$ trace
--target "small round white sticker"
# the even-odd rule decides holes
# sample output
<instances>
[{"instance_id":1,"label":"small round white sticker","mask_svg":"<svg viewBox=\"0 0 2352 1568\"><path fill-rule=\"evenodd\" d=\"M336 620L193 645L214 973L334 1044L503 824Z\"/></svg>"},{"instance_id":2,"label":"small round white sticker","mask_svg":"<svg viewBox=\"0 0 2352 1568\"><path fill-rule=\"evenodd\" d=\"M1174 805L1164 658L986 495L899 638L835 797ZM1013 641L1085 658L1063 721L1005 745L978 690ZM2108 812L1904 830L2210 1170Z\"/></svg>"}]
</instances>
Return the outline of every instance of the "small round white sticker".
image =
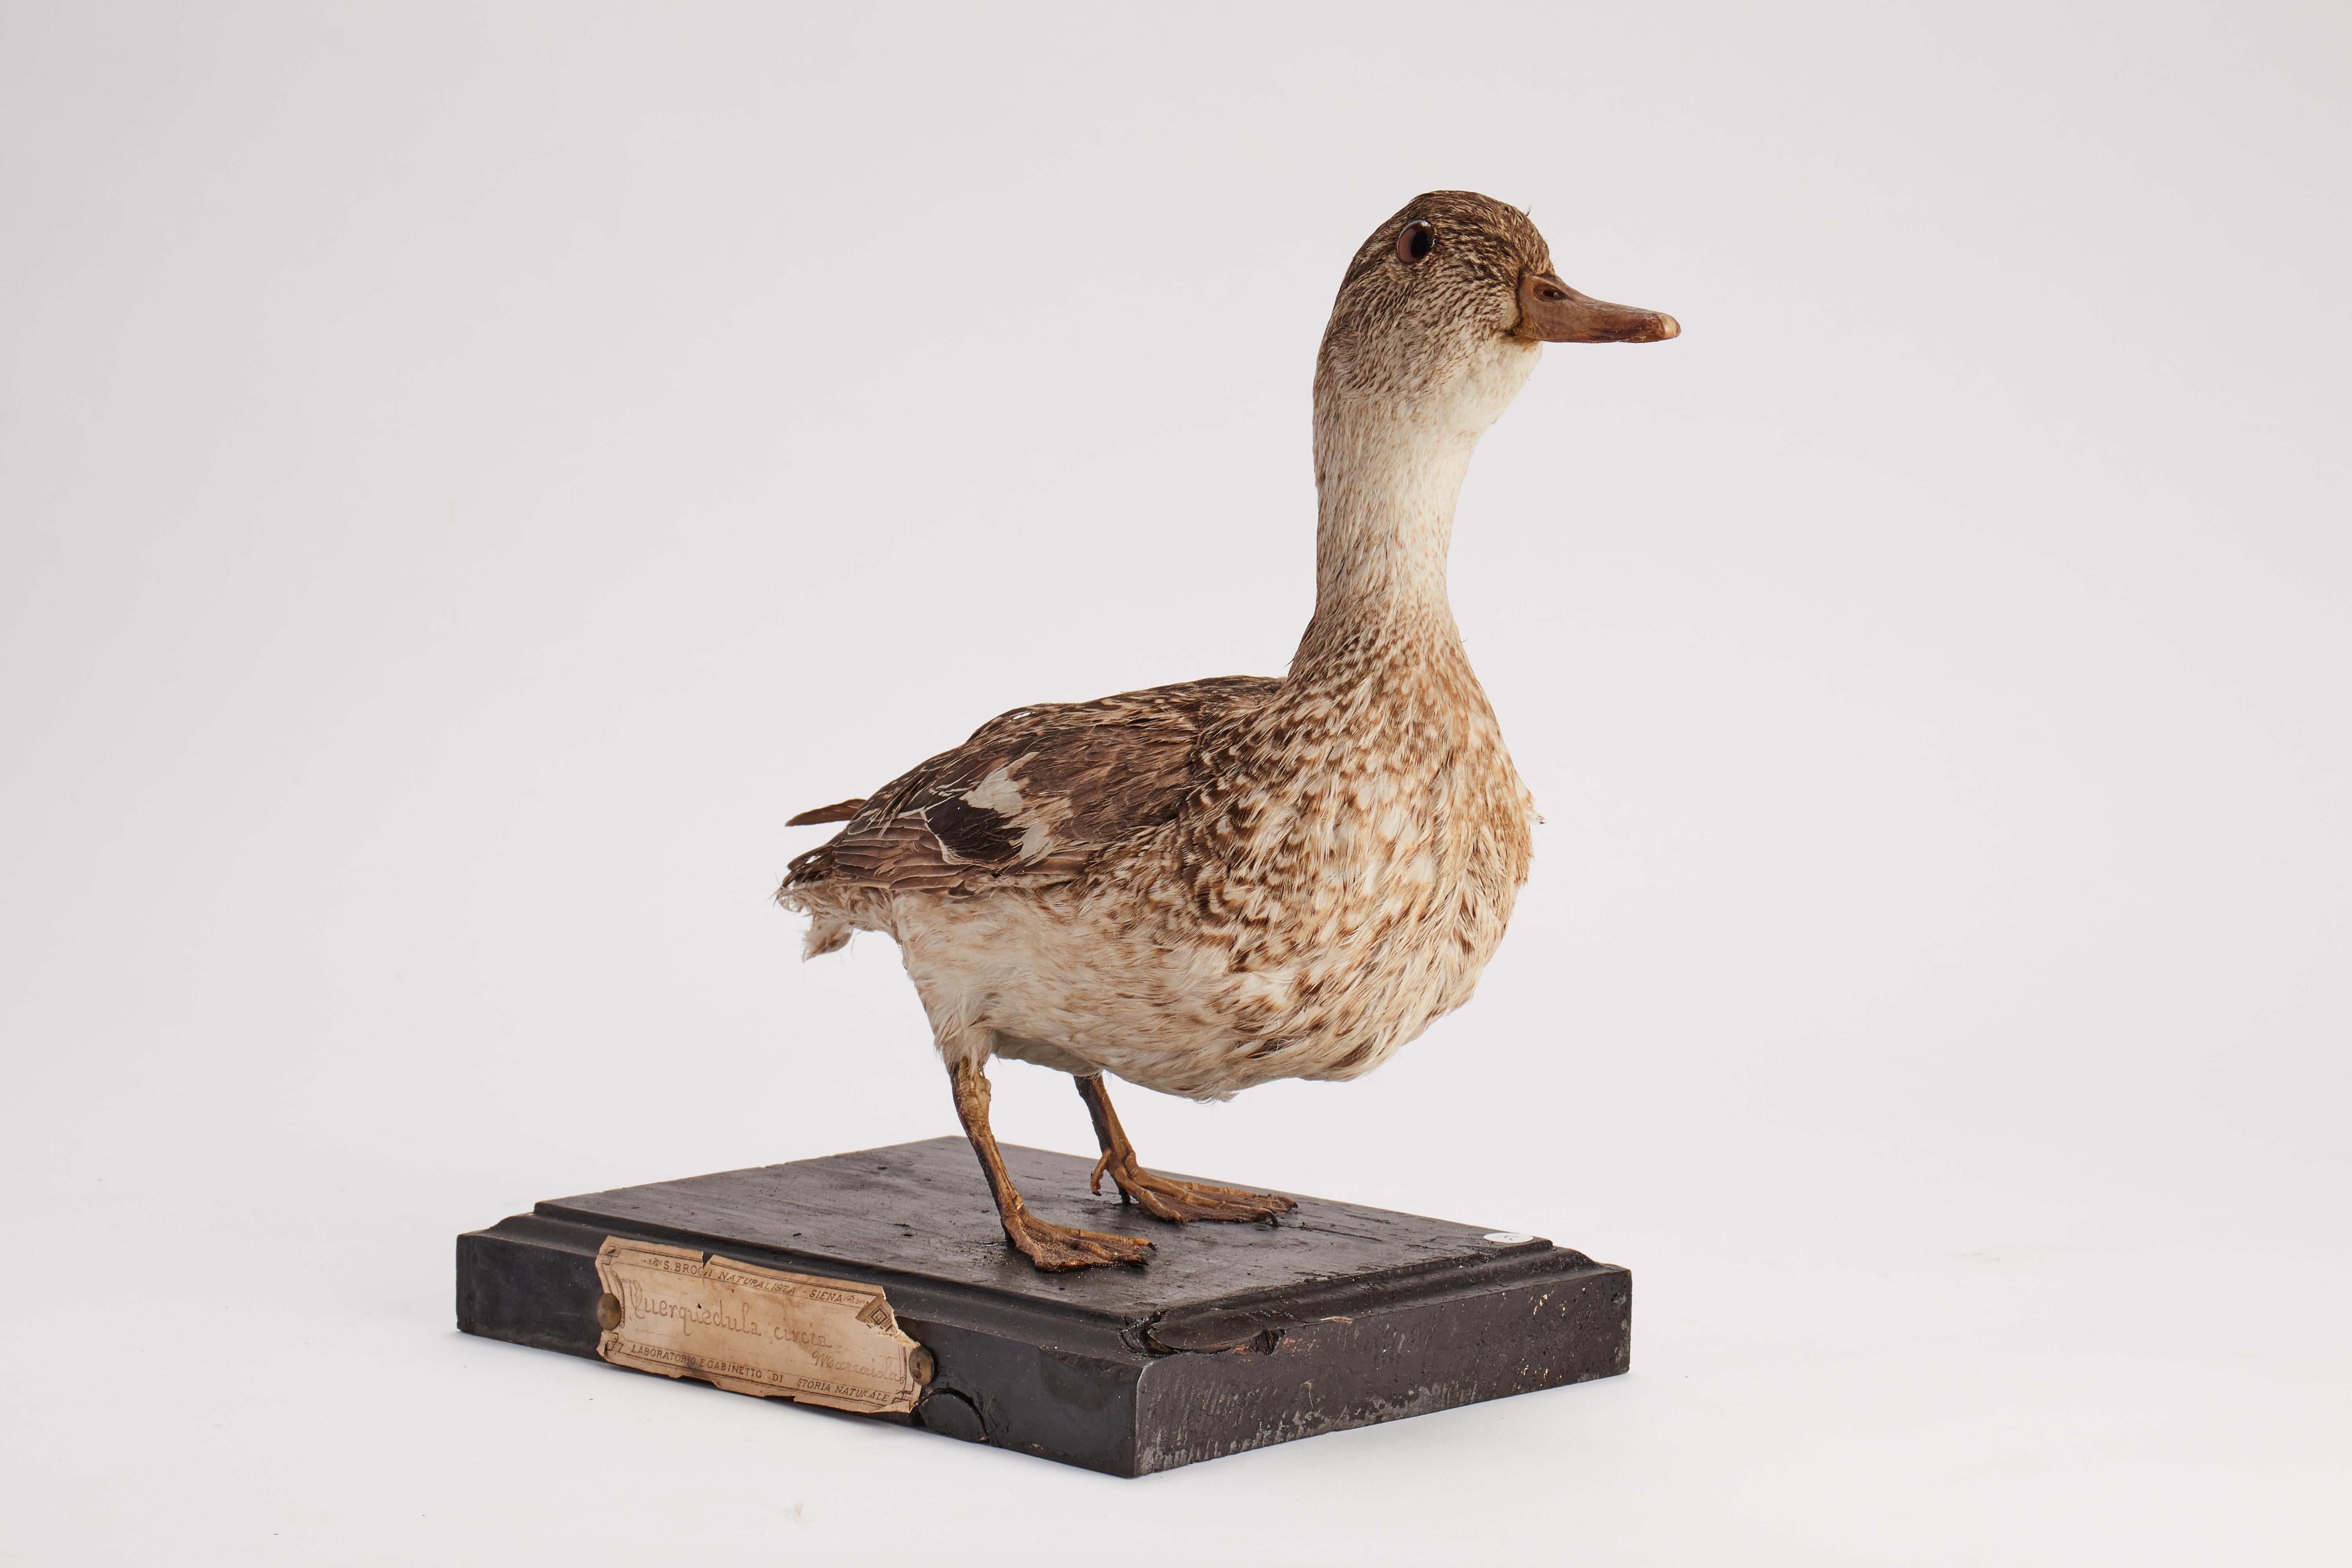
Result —
<instances>
[{"instance_id":1,"label":"small round white sticker","mask_svg":"<svg viewBox=\"0 0 2352 1568\"><path fill-rule=\"evenodd\" d=\"M1521 1244L1538 1239L1530 1233L1499 1231L1486 1234L1482 1238L1486 1242L1504 1245Z\"/></svg>"}]
</instances>

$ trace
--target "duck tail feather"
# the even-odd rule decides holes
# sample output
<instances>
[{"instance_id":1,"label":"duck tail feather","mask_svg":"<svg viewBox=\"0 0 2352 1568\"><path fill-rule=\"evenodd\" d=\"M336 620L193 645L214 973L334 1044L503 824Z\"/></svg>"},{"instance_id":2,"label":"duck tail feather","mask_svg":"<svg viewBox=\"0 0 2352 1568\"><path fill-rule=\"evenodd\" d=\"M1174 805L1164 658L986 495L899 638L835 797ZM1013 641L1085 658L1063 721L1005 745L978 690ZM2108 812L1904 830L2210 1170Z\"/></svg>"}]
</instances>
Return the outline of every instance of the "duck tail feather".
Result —
<instances>
[{"instance_id":1,"label":"duck tail feather","mask_svg":"<svg viewBox=\"0 0 2352 1568\"><path fill-rule=\"evenodd\" d=\"M849 799L802 812L787 819L785 826L812 826L847 821L853 818L866 803L863 797Z\"/></svg>"}]
</instances>

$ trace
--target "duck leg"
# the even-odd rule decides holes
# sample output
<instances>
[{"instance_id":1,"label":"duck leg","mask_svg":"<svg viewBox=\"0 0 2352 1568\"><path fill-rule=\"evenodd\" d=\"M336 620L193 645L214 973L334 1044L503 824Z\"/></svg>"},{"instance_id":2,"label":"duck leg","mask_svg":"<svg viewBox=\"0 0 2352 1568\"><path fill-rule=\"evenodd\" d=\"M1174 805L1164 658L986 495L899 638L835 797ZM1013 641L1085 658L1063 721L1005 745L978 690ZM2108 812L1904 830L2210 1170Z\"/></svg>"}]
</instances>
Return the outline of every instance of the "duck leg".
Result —
<instances>
[{"instance_id":1,"label":"duck leg","mask_svg":"<svg viewBox=\"0 0 2352 1568\"><path fill-rule=\"evenodd\" d=\"M989 1124L990 1087L981 1062L957 1062L949 1066L956 1105L962 1125L989 1182L1006 1237L1040 1270L1059 1272L1114 1264L1140 1264L1148 1258L1152 1243L1147 1240L1054 1225L1029 1214L1007 1171Z\"/></svg>"},{"instance_id":2,"label":"duck leg","mask_svg":"<svg viewBox=\"0 0 2352 1568\"><path fill-rule=\"evenodd\" d=\"M1149 1173L1141 1167L1108 1100L1102 1074L1076 1078L1076 1087L1089 1111L1102 1152L1090 1177L1090 1190L1098 1194L1103 1174L1108 1173L1126 1200L1134 1202L1157 1217L1173 1222L1269 1220L1297 1205L1289 1197L1182 1181Z\"/></svg>"}]
</instances>

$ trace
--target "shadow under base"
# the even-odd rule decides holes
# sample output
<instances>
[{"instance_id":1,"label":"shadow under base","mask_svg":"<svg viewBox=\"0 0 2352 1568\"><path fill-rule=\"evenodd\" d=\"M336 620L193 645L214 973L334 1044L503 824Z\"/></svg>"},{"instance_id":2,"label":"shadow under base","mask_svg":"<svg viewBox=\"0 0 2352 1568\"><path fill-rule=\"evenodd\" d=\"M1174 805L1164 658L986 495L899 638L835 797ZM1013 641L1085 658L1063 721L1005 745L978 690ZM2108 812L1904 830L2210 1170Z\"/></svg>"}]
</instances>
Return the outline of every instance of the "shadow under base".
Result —
<instances>
[{"instance_id":1,"label":"shadow under base","mask_svg":"<svg viewBox=\"0 0 2352 1568\"><path fill-rule=\"evenodd\" d=\"M1006 1244L970 1146L960 1137L940 1139L558 1199L457 1239L457 1321L464 1331L595 1359L599 1339L596 1252L606 1237L689 1247L763 1267L882 1286L902 1330L931 1352L937 1370L912 1415L866 1416L1130 1478L1296 1438L1621 1373L1629 1366L1630 1273L1541 1239L1308 1197L1277 1224L1166 1224L1086 1190L1090 1160L1007 1144L1003 1152L1033 1211L1051 1221L1150 1238L1157 1246L1148 1265L1040 1274Z\"/></svg>"}]
</instances>

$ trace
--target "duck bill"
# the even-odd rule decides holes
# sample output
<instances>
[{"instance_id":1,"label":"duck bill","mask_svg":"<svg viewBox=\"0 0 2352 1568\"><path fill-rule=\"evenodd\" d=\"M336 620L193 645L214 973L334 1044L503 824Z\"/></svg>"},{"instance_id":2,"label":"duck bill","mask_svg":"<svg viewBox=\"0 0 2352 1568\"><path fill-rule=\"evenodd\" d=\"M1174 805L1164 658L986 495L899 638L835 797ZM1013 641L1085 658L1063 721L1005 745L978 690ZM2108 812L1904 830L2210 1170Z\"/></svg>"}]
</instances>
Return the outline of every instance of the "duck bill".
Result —
<instances>
[{"instance_id":1,"label":"duck bill","mask_svg":"<svg viewBox=\"0 0 2352 1568\"><path fill-rule=\"evenodd\" d=\"M1532 341L1559 342L1646 342L1678 337L1680 328L1675 318L1654 310L1598 300L1571 289L1551 273L1524 275L1518 292L1519 318L1514 334Z\"/></svg>"}]
</instances>

